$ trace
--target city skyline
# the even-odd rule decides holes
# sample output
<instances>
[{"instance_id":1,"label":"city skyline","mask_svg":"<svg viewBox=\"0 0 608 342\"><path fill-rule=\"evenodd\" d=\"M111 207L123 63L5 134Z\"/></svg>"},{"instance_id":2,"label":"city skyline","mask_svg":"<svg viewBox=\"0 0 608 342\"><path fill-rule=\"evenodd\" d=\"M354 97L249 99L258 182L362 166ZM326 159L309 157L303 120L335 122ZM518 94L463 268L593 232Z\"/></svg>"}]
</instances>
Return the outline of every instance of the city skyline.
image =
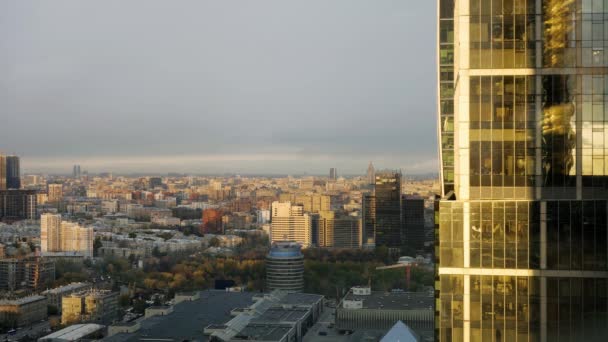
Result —
<instances>
[{"instance_id":1,"label":"city skyline","mask_svg":"<svg viewBox=\"0 0 608 342\"><path fill-rule=\"evenodd\" d=\"M434 65L434 17L436 4L424 2L414 8L398 1L342 1L336 2L312 1L289 5L279 1L233 5L222 2L184 2L180 7L160 2L96 3L61 1L50 4L21 1L5 1L0 4L0 48L12 52L0 55L0 70L7 71L0 83L0 110L6 114L0 130L3 151L23 156L22 170L37 172L57 172L78 163L90 171L155 171L191 172L203 169L212 172L303 172L326 173L327 167L336 167L344 174L353 174L371 160L390 168L402 168L407 173L435 172L437 168Z\"/></svg>"}]
</instances>

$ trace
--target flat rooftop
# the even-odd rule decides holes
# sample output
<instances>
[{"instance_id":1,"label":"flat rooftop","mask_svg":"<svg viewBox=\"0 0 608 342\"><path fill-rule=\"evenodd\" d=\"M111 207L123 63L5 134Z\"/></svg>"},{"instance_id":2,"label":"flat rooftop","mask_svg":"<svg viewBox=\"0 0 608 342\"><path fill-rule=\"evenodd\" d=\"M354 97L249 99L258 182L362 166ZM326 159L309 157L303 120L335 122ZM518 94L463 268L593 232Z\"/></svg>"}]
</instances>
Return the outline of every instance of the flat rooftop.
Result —
<instances>
[{"instance_id":1,"label":"flat rooftop","mask_svg":"<svg viewBox=\"0 0 608 342\"><path fill-rule=\"evenodd\" d=\"M212 324L222 325L232 318L230 314L231 310L238 307L247 307L253 303L253 293L241 292L228 292L221 290L208 290L200 293L200 298L192 301L185 301L174 306L171 314L164 316L154 316L141 321L141 327L137 332L130 334L122 333L103 339L103 341L121 342L126 341L132 342L150 339L162 339L168 341L180 341L187 340L208 341L208 336L203 335L204 328Z\"/></svg>"},{"instance_id":2,"label":"flat rooftop","mask_svg":"<svg viewBox=\"0 0 608 342\"><path fill-rule=\"evenodd\" d=\"M55 332L49 335L43 337L39 340L45 341L46 340L56 340L75 341L85 337L88 335L105 328L105 325L94 324L75 324Z\"/></svg>"},{"instance_id":3,"label":"flat rooftop","mask_svg":"<svg viewBox=\"0 0 608 342\"><path fill-rule=\"evenodd\" d=\"M294 323L306 317L309 313L309 309L303 308L294 308L286 309L279 307L271 307L262 314L261 316L255 317L250 321L253 323L276 323L287 322Z\"/></svg>"},{"instance_id":4,"label":"flat rooftop","mask_svg":"<svg viewBox=\"0 0 608 342\"><path fill-rule=\"evenodd\" d=\"M250 323L239 333L233 337L233 340L250 340L269 341L267 342L276 341L280 341L293 327L290 325L275 324L273 325L265 323L266 324L260 324Z\"/></svg>"},{"instance_id":5,"label":"flat rooftop","mask_svg":"<svg viewBox=\"0 0 608 342\"><path fill-rule=\"evenodd\" d=\"M354 295L351 290L346 296L344 300L362 300L364 309L400 310L417 310L424 309L433 310L434 297L432 293L428 292L372 292L371 295ZM341 305L339 309L344 309Z\"/></svg>"},{"instance_id":6,"label":"flat rooftop","mask_svg":"<svg viewBox=\"0 0 608 342\"><path fill-rule=\"evenodd\" d=\"M280 300L280 304L297 305L312 305L317 303L322 300L325 296L315 294L299 293L288 293Z\"/></svg>"}]
</instances>

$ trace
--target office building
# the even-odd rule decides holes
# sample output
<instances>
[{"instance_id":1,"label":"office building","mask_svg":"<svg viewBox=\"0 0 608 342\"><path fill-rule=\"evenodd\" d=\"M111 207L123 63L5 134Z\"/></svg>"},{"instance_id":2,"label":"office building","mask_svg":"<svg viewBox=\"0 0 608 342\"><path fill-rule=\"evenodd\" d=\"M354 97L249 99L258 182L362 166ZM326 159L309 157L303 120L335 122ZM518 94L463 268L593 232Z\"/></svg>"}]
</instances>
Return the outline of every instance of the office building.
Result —
<instances>
[{"instance_id":1,"label":"office building","mask_svg":"<svg viewBox=\"0 0 608 342\"><path fill-rule=\"evenodd\" d=\"M402 244L401 203L401 171L382 170L375 173L375 177L374 192L376 213L375 214L376 225L375 230L375 246L385 246L391 248L400 248Z\"/></svg>"},{"instance_id":2,"label":"office building","mask_svg":"<svg viewBox=\"0 0 608 342\"><path fill-rule=\"evenodd\" d=\"M367 247L373 247L374 245L375 234L376 224L376 205L375 196L372 194L363 195L362 206L362 223L363 227L362 236L362 244Z\"/></svg>"},{"instance_id":3,"label":"office building","mask_svg":"<svg viewBox=\"0 0 608 342\"><path fill-rule=\"evenodd\" d=\"M6 299L0 300L0 321L4 327L11 327L15 328L33 324L47 319L47 301L45 297L37 295L17 299L7 300Z\"/></svg>"},{"instance_id":4,"label":"office building","mask_svg":"<svg viewBox=\"0 0 608 342\"><path fill-rule=\"evenodd\" d=\"M330 168L329 175L329 180L335 181L338 178L337 173L337 169L335 168Z\"/></svg>"},{"instance_id":5,"label":"office building","mask_svg":"<svg viewBox=\"0 0 608 342\"><path fill-rule=\"evenodd\" d=\"M334 231L335 213L332 211L320 211L318 221L318 226L316 230L318 236L316 240L318 247L326 248L333 247L334 243Z\"/></svg>"},{"instance_id":6,"label":"office building","mask_svg":"<svg viewBox=\"0 0 608 342\"><path fill-rule=\"evenodd\" d=\"M63 185L61 184L48 184L47 190L48 196L48 202L52 203L56 203L61 201L63 198Z\"/></svg>"},{"instance_id":7,"label":"office building","mask_svg":"<svg viewBox=\"0 0 608 342\"><path fill-rule=\"evenodd\" d=\"M361 248L361 220L358 218L350 216L344 216L337 214L333 211L320 211L318 221L318 236L316 240L318 247L325 248Z\"/></svg>"},{"instance_id":8,"label":"office building","mask_svg":"<svg viewBox=\"0 0 608 342\"><path fill-rule=\"evenodd\" d=\"M608 286L607 206L606 121L605 111L608 79L608 55L605 50L606 6L604 1L582 0L523 0L519 1L461 0L440 0L438 30L439 123L443 197L439 204L439 225L437 234L436 339L442 341L602 341L608 336L607 314Z\"/></svg>"},{"instance_id":9,"label":"office building","mask_svg":"<svg viewBox=\"0 0 608 342\"><path fill-rule=\"evenodd\" d=\"M87 290L62 297L61 324L66 325L88 322L109 325L118 318L118 292L113 292L106 290Z\"/></svg>"},{"instance_id":10,"label":"office building","mask_svg":"<svg viewBox=\"0 0 608 342\"><path fill-rule=\"evenodd\" d=\"M93 249L94 233L93 228L83 227L74 222L62 221L60 214L43 214L41 217L41 251L43 254L61 252L73 252L86 257L93 257Z\"/></svg>"},{"instance_id":11,"label":"office building","mask_svg":"<svg viewBox=\"0 0 608 342\"><path fill-rule=\"evenodd\" d=\"M340 216L334 219L333 246L335 248L345 248L354 249L362 247L362 222L360 218L349 216Z\"/></svg>"},{"instance_id":12,"label":"office building","mask_svg":"<svg viewBox=\"0 0 608 342\"><path fill-rule=\"evenodd\" d=\"M37 215L37 191L31 190L0 190L0 220L6 221L31 220L36 219Z\"/></svg>"},{"instance_id":13,"label":"office building","mask_svg":"<svg viewBox=\"0 0 608 342\"><path fill-rule=\"evenodd\" d=\"M270 238L271 242L288 241L297 242L304 248L310 247L312 240L312 219L310 215L305 213L302 206L293 205L289 202L284 203L272 202L271 217Z\"/></svg>"},{"instance_id":14,"label":"office building","mask_svg":"<svg viewBox=\"0 0 608 342\"><path fill-rule=\"evenodd\" d=\"M403 246L409 251L413 253L423 250L425 239L425 203L424 199L411 196L402 196L402 211L403 219L402 217L403 231Z\"/></svg>"},{"instance_id":15,"label":"office building","mask_svg":"<svg viewBox=\"0 0 608 342\"><path fill-rule=\"evenodd\" d=\"M291 242L274 242L266 258L267 286L267 290L283 290L289 292L301 292L304 287L304 258L299 244Z\"/></svg>"},{"instance_id":16,"label":"office building","mask_svg":"<svg viewBox=\"0 0 608 342\"><path fill-rule=\"evenodd\" d=\"M18 156L6 156L6 189L20 189L21 187L20 164L20 160Z\"/></svg>"}]
</instances>

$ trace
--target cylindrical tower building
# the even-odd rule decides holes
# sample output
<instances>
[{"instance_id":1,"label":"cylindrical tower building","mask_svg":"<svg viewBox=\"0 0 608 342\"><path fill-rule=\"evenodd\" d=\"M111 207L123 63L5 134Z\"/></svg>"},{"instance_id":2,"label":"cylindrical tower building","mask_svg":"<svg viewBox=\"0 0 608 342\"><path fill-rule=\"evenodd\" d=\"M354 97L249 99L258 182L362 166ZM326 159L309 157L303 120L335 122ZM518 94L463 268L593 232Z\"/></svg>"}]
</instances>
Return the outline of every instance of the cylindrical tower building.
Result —
<instances>
[{"instance_id":1,"label":"cylindrical tower building","mask_svg":"<svg viewBox=\"0 0 608 342\"><path fill-rule=\"evenodd\" d=\"M302 292L304 285L304 257L301 251L301 246L293 242L277 242L272 245L266 259L267 281L267 288L271 291L276 289L291 292Z\"/></svg>"}]
</instances>

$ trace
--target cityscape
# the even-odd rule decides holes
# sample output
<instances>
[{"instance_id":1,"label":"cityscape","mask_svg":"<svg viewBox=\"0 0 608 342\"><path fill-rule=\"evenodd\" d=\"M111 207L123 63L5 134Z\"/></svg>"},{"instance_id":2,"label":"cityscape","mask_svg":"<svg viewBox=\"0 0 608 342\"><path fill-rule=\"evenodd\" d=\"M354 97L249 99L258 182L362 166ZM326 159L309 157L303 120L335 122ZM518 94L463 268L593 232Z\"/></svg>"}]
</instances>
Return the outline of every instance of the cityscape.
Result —
<instances>
[{"instance_id":1,"label":"cityscape","mask_svg":"<svg viewBox=\"0 0 608 342\"><path fill-rule=\"evenodd\" d=\"M249 4L126 1L122 4L61 0L53 5L27 0L0 3L0 52L0 69L9 71L0 88L0 190L0 341L134 341L287 342L608 341L608 136L604 132L608 118L608 0L440 0L417 3L393 1L282 2L273 0Z\"/></svg>"}]
</instances>

